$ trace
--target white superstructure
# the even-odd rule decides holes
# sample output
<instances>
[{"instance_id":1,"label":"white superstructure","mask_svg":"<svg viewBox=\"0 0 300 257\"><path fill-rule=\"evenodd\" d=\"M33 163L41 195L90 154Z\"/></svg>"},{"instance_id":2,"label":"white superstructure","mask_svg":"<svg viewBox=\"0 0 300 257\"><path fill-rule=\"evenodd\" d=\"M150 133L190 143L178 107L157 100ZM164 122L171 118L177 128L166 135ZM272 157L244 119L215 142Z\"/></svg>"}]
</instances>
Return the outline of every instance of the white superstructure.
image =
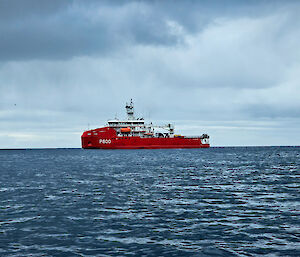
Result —
<instances>
[{"instance_id":1,"label":"white superstructure","mask_svg":"<svg viewBox=\"0 0 300 257\"><path fill-rule=\"evenodd\" d=\"M174 135L174 126L173 124L169 124L162 126L156 126L152 124L152 121L150 124L146 124L143 118L135 118L134 113L134 107L132 99L131 100L130 104L126 103L127 120L120 120L116 119L108 121L108 125L109 127L113 127L116 131L118 136L126 135L127 136L153 137L173 137ZM168 131L167 133L155 133L155 128L159 128L164 129Z\"/></svg>"}]
</instances>

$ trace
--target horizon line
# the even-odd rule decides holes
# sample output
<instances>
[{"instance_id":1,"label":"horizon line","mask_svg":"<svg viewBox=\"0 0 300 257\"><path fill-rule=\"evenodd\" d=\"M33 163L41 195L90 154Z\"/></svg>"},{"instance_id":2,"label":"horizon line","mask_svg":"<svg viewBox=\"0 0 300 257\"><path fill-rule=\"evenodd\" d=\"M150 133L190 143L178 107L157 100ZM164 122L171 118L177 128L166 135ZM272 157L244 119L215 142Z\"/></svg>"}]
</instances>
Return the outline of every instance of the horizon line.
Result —
<instances>
[{"instance_id":1,"label":"horizon line","mask_svg":"<svg viewBox=\"0 0 300 257\"><path fill-rule=\"evenodd\" d=\"M75 149L92 150L103 150L103 149L84 149L80 147L39 147L34 147L30 148L0 148L0 151L9 150L68 150ZM266 145L250 146L244 145L246 146L211 146L207 149L212 148L226 148L249 147L247 148L254 147L300 147L300 145ZM109 149L110 150L125 150L123 149ZM192 149L201 149L199 148L189 148ZM173 148L176 149L183 149L181 148ZM109 150L107 149L105 149L104 150ZM139 150L138 148L137 150ZM144 150L143 148L142 150Z\"/></svg>"}]
</instances>

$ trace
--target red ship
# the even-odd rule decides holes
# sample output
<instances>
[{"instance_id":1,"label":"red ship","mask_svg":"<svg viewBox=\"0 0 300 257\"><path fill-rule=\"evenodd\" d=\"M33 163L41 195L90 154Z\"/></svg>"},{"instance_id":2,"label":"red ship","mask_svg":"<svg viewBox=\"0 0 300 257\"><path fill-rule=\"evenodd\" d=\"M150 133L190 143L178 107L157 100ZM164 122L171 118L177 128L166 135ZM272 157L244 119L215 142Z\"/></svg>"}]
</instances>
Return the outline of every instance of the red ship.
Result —
<instances>
[{"instance_id":1,"label":"red ship","mask_svg":"<svg viewBox=\"0 0 300 257\"><path fill-rule=\"evenodd\" d=\"M87 149L149 149L172 148L206 148L210 147L209 140L209 136L206 134L196 137L188 137L174 134L174 124L169 124L162 126L156 126L151 123L150 124L146 124L143 118L134 118L134 108L132 100L131 100L130 104L126 104L127 120L117 120L119 119L109 120L107 126L104 127L86 131L81 135L82 148ZM168 131L165 133L157 132L158 129Z\"/></svg>"}]
</instances>

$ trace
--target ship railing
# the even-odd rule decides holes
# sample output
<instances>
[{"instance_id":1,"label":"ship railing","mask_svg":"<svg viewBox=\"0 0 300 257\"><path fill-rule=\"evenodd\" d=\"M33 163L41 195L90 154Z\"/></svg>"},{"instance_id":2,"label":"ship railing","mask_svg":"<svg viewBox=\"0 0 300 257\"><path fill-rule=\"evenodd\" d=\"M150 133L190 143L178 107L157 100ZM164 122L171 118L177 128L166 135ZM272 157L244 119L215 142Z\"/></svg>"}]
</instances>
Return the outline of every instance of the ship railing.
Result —
<instances>
[{"instance_id":1,"label":"ship railing","mask_svg":"<svg viewBox=\"0 0 300 257\"><path fill-rule=\"evenodd\" d=\"M201 139L207 139L210 137L206 134L204 134L200 136L187 136L183 137L185 138L198 139L196 138Z\"/></svg>"}]
</instances>

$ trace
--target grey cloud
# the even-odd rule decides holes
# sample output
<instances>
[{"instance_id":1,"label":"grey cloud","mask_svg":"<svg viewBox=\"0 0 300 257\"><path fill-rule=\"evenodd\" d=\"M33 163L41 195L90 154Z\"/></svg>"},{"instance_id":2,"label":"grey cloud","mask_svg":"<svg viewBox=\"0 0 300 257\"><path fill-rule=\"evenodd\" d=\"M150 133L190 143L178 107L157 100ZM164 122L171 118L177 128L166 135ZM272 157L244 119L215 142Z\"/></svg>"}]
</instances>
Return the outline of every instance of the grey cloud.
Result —
<instances>
[{"instance_id":1,"label":"grey cloud","mask_svg":"<svg viewBox=\"0 0 300 257\"><path fill-rule=\"evenodd\" d=\"M298 106L288 106L278 103L278 105L274 104L275 105L270 105L262 103L253 105L250 105L247 104L240 109L243 113L249 117L256 118L274 118L272 119L279 118L284 118L282 119L291 118L296 118L300 117L300 105Z\"/></svg>"},{"instance_id":2,"label":"grey cloud","mask_svg":"<svg viewBox=\"0 0 300 257\"><path fill-rule=\"evenodd\" d=\"M128 44L136 43L145 44L160 44L167 45L177 43L176 35L171 34L165 21L164 17L157 15L147 4L134 2L119 6L95 4L95 6L79 4L74 0L73 4L61 6L51 5L53 11L43 15L39 8L33 8L33 13L38 11L37 15L22 16L15 19L2 20L0 26L1 41L0 42L0 60L40 59L62 59L77 56L96 54L102 54L106 55L114 50L121 49Z\"/></svg>"},{"instance_id":3,"label":"grey cloud","mask_svg":"<svg viewBox=\"0 0 300 257\"><path fill-rule=\"evenodd\" d=\"M69 5L71 1L67 0L28 0L24 1L14 0L0 0L0 23L7 22L11 22L19 20L26 22L27 19L31 17L38 16L41 18L47 16L52 15L65 8Z\"/></svg>"},{"instance_id":4,"label":"grey cloud","mask_svg":"<svg viewBox=\"0 0 300 257\"><path fill-rule=\"evenodd\" d=\"M238 1L181 1L152 1L10 1L10 11L1 0L0 32L0 147L9 146L80 146L80 132L87 128L88 122L92 128L103 125L117 113L119 118L125 117L124 103L133 97L136 107L137 115L163 122L177 122L183 133L197 133L203 129L212 136L212 145L266 144L273 141L288 125L294 138L299 141L299 135L295 131L299 129L300 91L299 85L300 59L299 49L300 40L298 12L298 2L266 1L249 1L245 4ZM279 125L267 124L262 128L260 120L275 120ZM245 120L245 125L235 124L236 120ZM18 2L23 12L13 8ZM250 137L245 141L248 131Z\"/></svg>"},{"instance_id":5,"label":"grey cloud","mask_svg":"<svg viewBox=\"0 0 300 257\"><path fill-rule=\"evenodd\" d=\"M265 10L278 8L275 1L272 5L257 1L250 1L242 4L238 1L226 1L226 3L218 1L88 1L70 1L64 0L60 1L34 0L25 1L9 0L2 0L0 4L0 61L36 59L63 59L87 55L109 55L117 51L121 51L125 47L137 44L148 45L176 46L184 41L182 35L174 34L168 25L168 21L173 21L177 23L189 34L199 33L217 17L231 17L235 13L239 13L239 15L254 16L252 9L256 11L256 15L260 15ZM255 4L260 5L259 9Z\"/></svg>"}]
</instances>

